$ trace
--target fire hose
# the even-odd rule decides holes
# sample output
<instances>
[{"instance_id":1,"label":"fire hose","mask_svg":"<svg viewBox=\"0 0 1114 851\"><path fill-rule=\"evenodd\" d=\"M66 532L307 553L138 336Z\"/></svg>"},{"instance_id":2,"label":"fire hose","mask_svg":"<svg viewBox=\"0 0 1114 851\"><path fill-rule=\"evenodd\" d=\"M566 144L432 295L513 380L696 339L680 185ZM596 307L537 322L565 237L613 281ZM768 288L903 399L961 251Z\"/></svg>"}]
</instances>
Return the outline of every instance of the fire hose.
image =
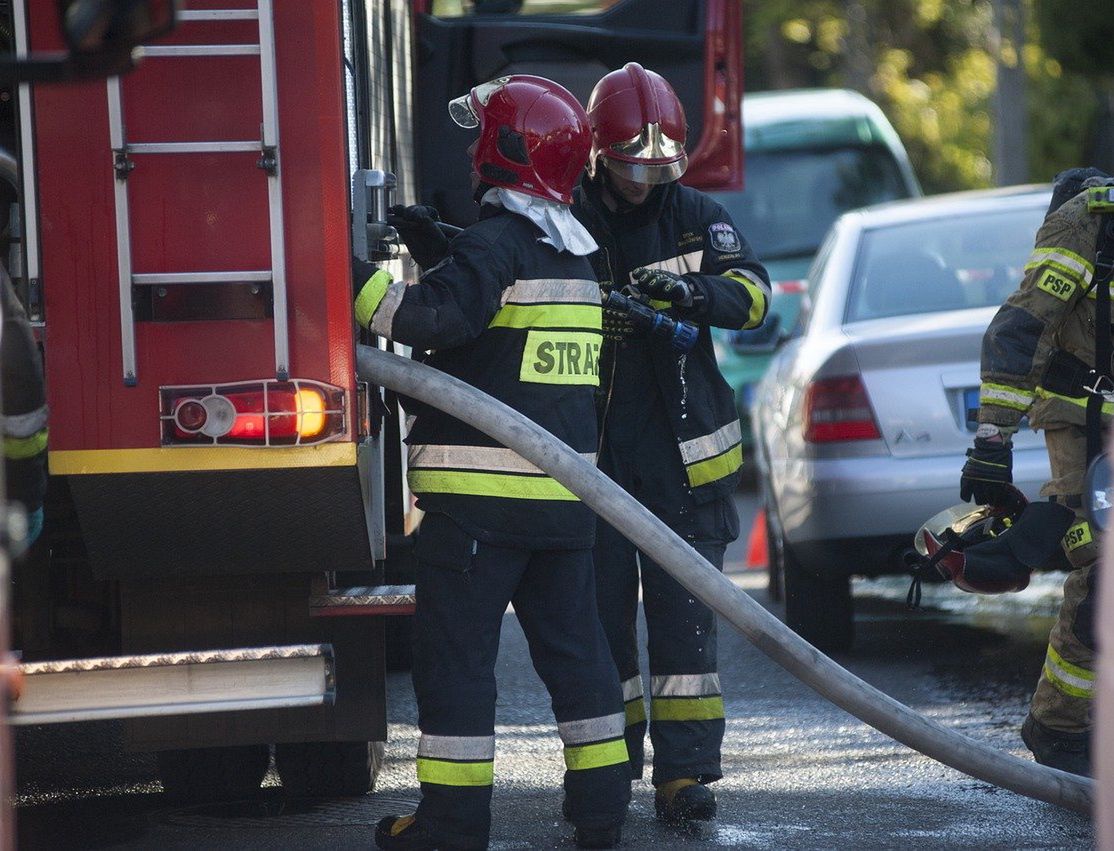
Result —
<instances>
[{"instance_id":1,"label":"fire hose","mask_svg":"<svg viewBox=\"0 0 1114 851\"><path fill-rule=\"evenodd\" d=\"M695 596L730 623L764 653L825 698L881 732L931 758L968 775L1022 795L1089 815L1095 786L1091 780L1013 756L926 718L857 677L802 639L702 557L671 529L589 462L528 418L470 385L423 364L367 346L358 346L357 371L360 378L437 408L486 433L561 483L650 557Z\"/></svg>"}]
</instances>

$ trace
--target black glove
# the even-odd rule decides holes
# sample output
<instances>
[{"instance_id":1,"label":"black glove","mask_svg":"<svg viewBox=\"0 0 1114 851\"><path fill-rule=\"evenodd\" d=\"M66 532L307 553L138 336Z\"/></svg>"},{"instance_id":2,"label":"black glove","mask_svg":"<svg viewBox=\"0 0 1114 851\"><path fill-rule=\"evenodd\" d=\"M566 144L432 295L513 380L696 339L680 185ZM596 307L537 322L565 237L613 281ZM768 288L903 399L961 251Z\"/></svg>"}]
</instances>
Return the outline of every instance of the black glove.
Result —
<instances>
[{"instance_id":1,"label":"black glove","mask_svg":"<svg viewBox=\"0 0 1114 851\"><path fill-rule=\"evenodd\" d=\"M449 240L437 225L440 220L437 210L430 206L417 205L409 206L396 205L389 208L386 222L398 231L401 240L405 245L413 258L421 267L428 269L440 262L448 253Z\"/></svg>"},{"instance_id":2,"label":"black glove","mask_svg":"<svg viewBox=\"0 0 1114 851\"><path fill-rule=\"evenodd\" d=\"M632 275L634 285L641 294L653 300L666 301L682 307L689 307L693 304L694 287L681 276L661 269L649 269L644 267L633 270Z\"/></svg>"},{"instance_id":3,"label":"black glove","mask_svg":"<svg viewBox=\"0 0 1114 851\"><path fill-rule=\"evenodd\" d=\"M1013 493L1012 482L1012 443L1002 440L976 437L973 448L967 450L968 459L962 470L960 485L961 500L972 501L978 505L1003 506L1011 502Z\"/></svg>"}]
</instances>

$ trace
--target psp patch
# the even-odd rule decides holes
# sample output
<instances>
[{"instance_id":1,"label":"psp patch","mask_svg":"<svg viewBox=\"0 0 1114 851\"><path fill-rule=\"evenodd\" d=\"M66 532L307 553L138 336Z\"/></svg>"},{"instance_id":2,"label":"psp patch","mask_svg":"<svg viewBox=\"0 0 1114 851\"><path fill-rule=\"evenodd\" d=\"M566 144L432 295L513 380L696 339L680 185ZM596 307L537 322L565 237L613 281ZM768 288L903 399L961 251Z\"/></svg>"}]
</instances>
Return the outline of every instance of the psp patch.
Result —
<instances>
[{"instance_id":1,"label":"psp patch","mask_svg":"<svg viewBox=\"0 0 1114 851\"><path fill-rule=\"evenodd\" d=\"M718 222L711 225L709 229L709 235L712 248L721 253L739 252L741 245L739 235L731 224L724 222Z\"/></svg>"}]
</instances>

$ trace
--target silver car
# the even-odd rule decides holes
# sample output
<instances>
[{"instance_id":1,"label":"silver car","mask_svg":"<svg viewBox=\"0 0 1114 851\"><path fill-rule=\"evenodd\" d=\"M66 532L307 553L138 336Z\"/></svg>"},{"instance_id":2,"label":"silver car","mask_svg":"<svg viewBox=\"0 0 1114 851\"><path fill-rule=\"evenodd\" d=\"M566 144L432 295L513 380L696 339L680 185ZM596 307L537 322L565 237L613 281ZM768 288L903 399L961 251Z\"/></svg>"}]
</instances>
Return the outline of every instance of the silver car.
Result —
<instances>
[{"instance_id":1,"label":"silver car","mask_svg":"<svg viewBox=\"0 0 1114 851\"><path fill-rule=\"evenodd\" d=\"M759 481L766 508L771 590L785 596L787 624L827 651L848 649L854 636L850 576L900 573L914 533L930 516L959 501L959 475L974 435L982 335L1000 304L1018 286L1051 195L1048 186L1020 186L895 202L848 213L835 222L808 274L810 294L800 335L786 343L775 357L758 388L752 413ZM1042 437L1024 427L1014 440L1014 482L1032 499L1050 473Z\"/></svg>"}]
</instances>

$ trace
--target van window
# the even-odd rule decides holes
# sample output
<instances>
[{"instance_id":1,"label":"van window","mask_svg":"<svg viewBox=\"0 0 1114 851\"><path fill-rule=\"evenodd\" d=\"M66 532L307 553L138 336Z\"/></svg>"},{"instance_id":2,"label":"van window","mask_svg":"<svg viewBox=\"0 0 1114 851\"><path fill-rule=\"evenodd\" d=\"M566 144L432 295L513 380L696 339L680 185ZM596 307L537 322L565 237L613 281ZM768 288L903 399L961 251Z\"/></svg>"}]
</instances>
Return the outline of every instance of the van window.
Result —
<instances>
[{"instance_id":1,"label":"van window","mask_svg":"<svg viewBox=\"0 0 1114 851\"><path fill-rule=\"evenodd\" d=\"M746 155L745 166L746 183L743 191L717 194L716 198L725 206L743 235L763 260L814 254L831 225L843 212L872 204L909 196L909 192L896 160L888 148L877 145L868 147L852 146L835 148L758 152Z\"/></svg>"}]
</instances>

